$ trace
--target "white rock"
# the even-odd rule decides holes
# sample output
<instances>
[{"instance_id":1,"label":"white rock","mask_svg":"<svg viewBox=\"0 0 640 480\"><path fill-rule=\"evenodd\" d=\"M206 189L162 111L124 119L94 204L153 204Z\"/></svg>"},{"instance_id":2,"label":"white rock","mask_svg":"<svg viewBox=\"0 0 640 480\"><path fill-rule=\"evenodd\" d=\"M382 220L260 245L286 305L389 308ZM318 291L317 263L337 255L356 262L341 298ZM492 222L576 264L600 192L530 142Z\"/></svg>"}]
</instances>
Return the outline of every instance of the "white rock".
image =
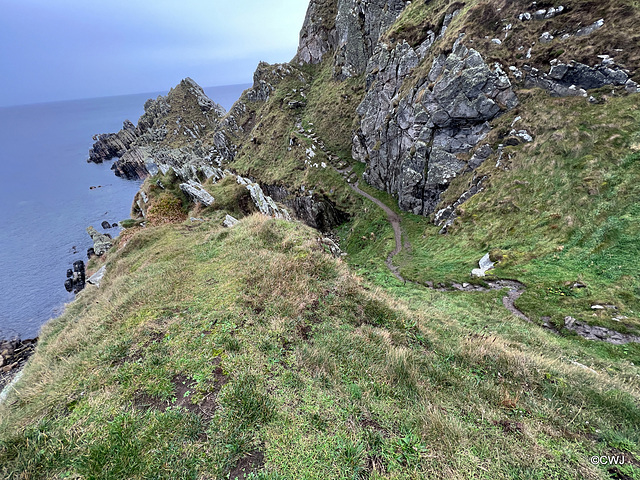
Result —
<instances>
[{"instance_id":1,"label":"white rock","mask_svg":"<svg viewBox=\"0 0 640 480\"><path fill-rule=\"evenodd\" d=\"M97 287L100 287L100 284L106 272L106 266L103 266L87 280L87 283L94 285Z\"/></svg>"},{"instance_id":2,"label":"white rock","mask_svg":"<svg viewBox=\"0 0 640 480\"><path fill-rule=\"evenodd\" d=\"M214 197L205 190L203 186L199 183L189 179L188 183L184 183L180 184L180 189L192 198L194 201L199 202L206 206L211 206L214 202Z\"/></svg>"},{"instance_id":3,"label":"white rock","mask_svg":"<svg viewBox=\"0 0 640 480\"><path fill-rule=\"evenodd\" d=\"M223 222L223 226L229 228L233 227L234 226L239 223L239 220L238 220L232 216L227 214L224 221Z\"/></svg>"},{"instance_id":4,"label":"white rock","mask_svg":"<svg viewBox=\"0 0 640 480\"><path fill-rule=\"evenodd\" d=\"M554 36L549 32L545 32L539 37L540 42L544 44L549 43L554 39Z\"/></svg>"},{"instance_id":5,"label":"white rock","mask_svg":"<svg viewBox=\"0 0 640 480\"><path fill-rule=\"evenodd\" d=\"M471 273L472 276L482 277L486 276L486 272L494 268L495 264L491 261L489 253L485 254L479 262L479 267L481 267L477 269L473 269Z\"/></svg>"}]
</instances>

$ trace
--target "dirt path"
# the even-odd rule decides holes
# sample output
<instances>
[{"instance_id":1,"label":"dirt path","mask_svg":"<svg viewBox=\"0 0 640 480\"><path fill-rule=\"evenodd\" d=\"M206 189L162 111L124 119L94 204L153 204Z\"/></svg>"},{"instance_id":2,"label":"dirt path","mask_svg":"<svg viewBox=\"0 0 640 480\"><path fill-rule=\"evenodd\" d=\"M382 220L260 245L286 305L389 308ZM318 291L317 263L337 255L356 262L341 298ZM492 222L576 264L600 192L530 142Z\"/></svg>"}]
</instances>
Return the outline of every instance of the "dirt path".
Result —
<instances>
[{"instance_id":1,"label":"dirt path","mask_svg":"<svg viewBox=\"0 0 640 480\"><path fill-rule=\"evenodd\" d=\"M422 284L406 280L400 273L399 268L393 262L393 258L403 250L403 233L400 225L401 219L394 211L381 201L360 189L358 185L359 181L352 167L343 163L341 168L332 166L345 180L351 189L359 195L373 202L385 212L394 232L395 248L388 255L385 262L390 271L397 279L405 284L408 282L413 284L440 291L463 291L467 292L480 291L487 291L508 289L507 295L503 296L503 305L514 315L531 323L529 318L515 306L515 302L525 291L525 285L514 280L486 280L488 287L484 287L465 283L461 284L454 283L451 287L435 286L430 282ZM328 151L325 144L310 130L305 130L298 124L298 133L310 139L332 162L340 159ZM405 234L405 249L410 246Z\"/></svg>"},{"instance_id":2,"label":"dirt path","mask_svg":"<svg viewBox=\"0 0 640 480\"><path fill-rule=\"evenodd\" d=\"M361 190L358 186L358 181L354 184L349 184L352 190L373 202L384 210L391 225L394 231L395 243L395 247L393 251L388 254L386 261L386 265L396 278L404 283L407 281L400 275L398 267L393 264L393 259L402 249L402 231L400 225L400 218L397 214L381 201Z\"/></svg>"},{"instance_id":3,"label":"dirt path","mask_svg":"<svg viewBox=\"0 0 640 480\"><path fill-rule=\"evenodd\" d=\"M480 291L487 291L508 289L508 293L502 299L504 307L517 317L531 323L531 321L526 315L515 306L515 302L525 292L525 285L515 280L489 280L485 282L490 286L488 288L475 285L454 283L451 287L436 287L432 283L420 284L421 286L441 291L463 291L467 292ZM349 185L353 191L373 202L384 210L391 225L394 231L395 243L395 248L388 256L386 260L386 265L395 277L402 282L406 284L407 280L400 274L399 269L393 262L393 258L402 251L402 230L400 226L400 217L384 203L360 189L357 182ZM409 281L409 283L418 284L415 282Z\"/></svg>"}]
</instances>

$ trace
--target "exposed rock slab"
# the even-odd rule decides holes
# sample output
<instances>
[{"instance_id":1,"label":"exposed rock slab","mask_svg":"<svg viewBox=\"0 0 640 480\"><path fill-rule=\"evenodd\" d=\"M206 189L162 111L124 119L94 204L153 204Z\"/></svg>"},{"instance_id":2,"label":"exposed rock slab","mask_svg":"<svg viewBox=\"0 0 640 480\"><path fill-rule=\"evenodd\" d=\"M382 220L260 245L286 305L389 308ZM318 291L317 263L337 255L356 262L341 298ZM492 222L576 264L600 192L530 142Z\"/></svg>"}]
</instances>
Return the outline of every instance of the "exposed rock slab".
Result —
<instances>
[{"instance_id":1,"label":"exposed rock slab","mask_svg":"<svg viewBox=\"0 0 640 480\"><path fill-rule=\"evenodd\" d=\"M273 199L269 196L265 195L261 187L256 183L247 178L237 176L236 179L238 184L245 186L249 192L254 203L260 212L265 215L277 218L283 218L291 221L291 217L288 211L279 207Z\"/></svg>"},{"instance_id":2,"label":"exposed rock slab","mask_svg":"<svg viewBox=\"0 0 640 480\"><path fill-rule=\"evenodd\" d=\"M87 283L91 284L97 287L100 287L101 282L106 272L106 266L103 266L87 280Z\"/></svg>"},{"instance_id":3,"label":"exposed rock slab","mask_svg":"<svg viewBox=\"0 0 640 480\"><path fill-rule=\"evenodd\" d=\"M239 220L228 214L227 214L223 222L223 226L227 228L230 228L234 226L239 223Z\"/></svg>"},{"instance_id":4,"label":"exposed rock slab","mask_svg":"<svg viewBox=\"0 0 640 480\"><path fill-rule=\"evenodd\" d=\"M524 83L526 88L537 87L545 89L553 96L587 96L587 90L608 86L625 86L629 80L629 75L622 69L612 64L603 64L593 67L581 63L573 62L569 64L554 64L547 73L528 66L522 68L527 73Z\"/></svg>"},{"instance_id":5,"label":"exposed rock slab","mask_svg":"<svg viewBox=\"0 0 640 480\"><path fill-rule=\"evenodd\" d=\"M203 186L199 183L192 180L190 180L186 183L179 184L180 189L188 195L194 202L198 202L206 206L211 206L214 202L214 197L205 190Z\"/></svg>"},{"instance_id":6,"label":"exposed rock slab","mask_svg":"<svg viewBox=\"0 0 640 480\"><path fill-rule=\"evenodd\" d=\"M575 318L568 316L565 319L565 328L575 332L579 335L588 340L601 341L618 345L630 343L640 343L640 337L635 335L625 334L599 326L592 326L582 322L577 321Z\"/></svg>"}]
</instances>

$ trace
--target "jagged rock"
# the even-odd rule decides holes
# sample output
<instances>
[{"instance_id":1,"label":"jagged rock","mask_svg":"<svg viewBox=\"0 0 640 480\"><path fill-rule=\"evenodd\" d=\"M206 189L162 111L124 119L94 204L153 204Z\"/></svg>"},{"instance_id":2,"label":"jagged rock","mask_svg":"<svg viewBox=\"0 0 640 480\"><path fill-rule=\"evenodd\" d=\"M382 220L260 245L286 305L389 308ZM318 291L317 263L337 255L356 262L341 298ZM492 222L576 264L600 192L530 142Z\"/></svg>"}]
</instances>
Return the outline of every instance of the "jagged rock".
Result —
<instances>
[{"instance_id":1,"label":"jagged rock","mask_svg":"<svg viewBox=\"0 0 640 480\"><path fill-rule=\"evenodd\" d=\"M101 224L102 228L104 229L108 229L112 228L112 226L108 221L103 221ZM114 224L113 226L117 226L117 224Z\"/></svg>"},{"instance_id":2,"label":"jagged rock","mask_svg":"<svg viewBox=\"0 0 640 480\"><path fill-rule=\"evenodd\" d=\"M113 158L122 156L138 136L136 128L129 120L125 120L122 129L117 133L95 135L93 139L95 143L89 152L88 162L100 163Z\"/></svg>"},{"instance_id":3,"label":"jagged rock","mask_svg":"<svg viewBox=\"0 0 640 480\"><path fill-rule=\"evenodd\" d=\"M263 102L267 101L277 85L285 78L292 74L291 67L287 64L281 64L271 65L265 62L260 62L253 76L254 82L252 88L246 92L247 98L253 102Z\"/></svg>"},{"instance_id":4,"label":"jagged rock","mask_svg":"<svg viewBox=\"0 0 640 480\"><path fill-rule=\"evenodd\" d=\"M187 183L183 183L179 185L180 189L188 195L194 202L198 202L206 206L211 206L214 202L214 197L205 190L203 186L199 183L190 179Z\"/></svg>"},{"instance_id":5,"label":"jagged rock","mask_svg":"<svg viewBox=\"0 0 640 480\"><path fill-rule=\"evenodd\" d=\"M245 186L250 193L251 196L254 203L260 212L265 215L277 218L283 218L287 220L291 220L291 217L288 211L277 206L274 200L269 196L265 195L261 187L256 183L247 178L237 176L236 179L238 184Z\"/></svg>"},{"instance_id":6,"label":"jagged rock","mask_svg":"<svg viewBox=\"0 0 640 480\"><path fill-rule=\"evenodd\" d=\"M547 74L529 66L522 67L526 72L525 87L539 87L548 91L554 96L587 96L586 90L598 88L609 85L620 86L624 85L629 81L629 76L625 71L614 66L606 65L600 65L592 67L576 62L569 64L557 64L551 67Z\"/></svg>"},{"instance_id":7,"label":"jagged rock","mask_svg":"<svg viewBox=\"0 0 640 480\"><path fill-rule=\"evenodd\" d=\"M234 226L239 223L239 220L238 220L232 216L227 214L224 221L223 222L223 226L229 228L233 227Z\"/></svg>"},{"instance_id":8,"label":"jagged rock","mask_svg":"<svg viewBox=\"0 0 640 480\"><path fill-rule=\"evenodd\" d=\"M94 248L94 252L97 256L101 256L109 250L113 246L113 242L111 238L105 234L100 233L93 227L91 226L86 229L91 238L94 243L93 250Z\"/></svg>"},{"instance_id":9,"label":"jagged rock","mask_svg":"<svg viewBox=\"0 0 640 480\"><path fill-rule=\"evenodd\" d=\"M202 89L191 78L185 78L166 96L148 100L145 104L145 112L140 118L136 127L128 120L121 131L115 134L99 135L96 142L90 151L89 161L100 161L118 157L112 168L118 176L129 179L141 179L158 172L158 164L180 163L186 157L190 160L197 158L201 164L211 165L214 160L223 156L216 147L216 142L224 144L218 136L213 145L204 149L202 142L196 143L219 126L226 112L222 107L208 98Z\"/></svg>"},{"instance_id":10,"label":"jagged rock","mask_svg":"<svg viewBox=\"0 0 640 480\"><path fill-rule=\"evenodd\" d=\"M87 280L87 283L94 285L97 287L100 287L100 284L106 272L106 266L103 266Z\"/></svg>"},{"instance_id":11,"label":"jagged rock","mask_svg":"<svg viewBox=\"0 0 640 480\"><path fill-rule=\"evenodd\" d=\"M599 326L592 326L582 322L577 321L575 318L568 316L565 319L565 328L574 332L588 340L601 341L618 345L630 343L640 343L640 337L629 334L625 334Z\"/></svg>"},{"instance_id":12,"label":"jagged rock","mask_svg":"<svg viewBox=\"0 0 640 480\"><path fill-rule=\"evenodd\" d=\"M488 122L505 110L513 108L519 103L507 75L497 63L491 70L478 51L465 47L459 38L451 54L436 57L427 78L399 99L398 94L405 78L420 61L418 54L407 43L399 43L392 51L384 43L378 46L367 69L367 94L358 108L360 127L353 140L352 151L354 158L369 164L364 176L366 181L375 187L397 195L400 208L420 215L428 215L434 211L451 179L467 168L469 164L458 158L458 154L468 153L487 135L491 128Z\"/></svg>"},{"instance_id":13,"label":"jagged rock","mask_svg":"<svg viewBox=\"0 0 640 480\"><path fill-rule=\"evenodd\" d=\"M494 268L495 264L491 261L489 253L488 253L483 256L479 262L479 269L472 269L471 276L482 277L486 276L486 272Z\"/></svg>"},{"instance_id":14,"label":"jagged rock","mask_svg":"<svg viewBox=\"0 0 640 480\"><path fill-rule=\"evenodd\" d=\"M338 78L346 78L363 73L381 35L389 28L410 2L403 0L339 0L335 2L320 0L311 1L300 35L300 42L296 59L300 63L319 63L330 52L335 51L335 73Z\"/></svg>"},{"instance_id":15,"label":"jagged rock","mask_svg":"<svg viewBox=\"0 0 640 480\"><path fill-rule=\"evenodd\" d=\"M334 1L330 0L318 0L310 2L300 34L300 38L298 50L296 58L300 63L309 63L313 64L320 63L327 52L333 51L337 45L337 33L335 29L335 20L337 12Z\"/></svg>"},{"instance_id":16,"label":"jagged rock","mask_svg":"<svg viewBox=\"0 0 640 480\"><path fill-rule=\"evenodd\" d=\"M403 0L338 0L338 11L335 23L338 42L335 63L335 70L338 78L347 78L363 73L378 41L381 34L389 28L404 9L407 3Z\"/></svg>"}]
</instances>

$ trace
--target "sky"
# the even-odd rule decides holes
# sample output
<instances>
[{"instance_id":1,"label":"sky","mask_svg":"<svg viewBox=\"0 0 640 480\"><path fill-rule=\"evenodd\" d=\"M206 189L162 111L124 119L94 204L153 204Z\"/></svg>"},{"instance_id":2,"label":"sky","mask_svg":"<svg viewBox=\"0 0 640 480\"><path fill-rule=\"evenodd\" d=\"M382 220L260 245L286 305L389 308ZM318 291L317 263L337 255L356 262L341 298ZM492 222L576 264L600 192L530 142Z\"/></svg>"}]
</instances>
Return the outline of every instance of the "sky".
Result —
<instances>
[{"instance_id":1,"label":"sky","mask_svg":"<svg viewBox=\"0 0 640 480\"><path fill-rule=\"evenodd\" d=\"M161 91L167 91L187 75L204 87L252 82L252 75L259 61L274 63L290 61L296 52L299 34L309 0L280 0L276 2L255 0L0 0L0 106Z\"/></svg>"}]
</instances>

